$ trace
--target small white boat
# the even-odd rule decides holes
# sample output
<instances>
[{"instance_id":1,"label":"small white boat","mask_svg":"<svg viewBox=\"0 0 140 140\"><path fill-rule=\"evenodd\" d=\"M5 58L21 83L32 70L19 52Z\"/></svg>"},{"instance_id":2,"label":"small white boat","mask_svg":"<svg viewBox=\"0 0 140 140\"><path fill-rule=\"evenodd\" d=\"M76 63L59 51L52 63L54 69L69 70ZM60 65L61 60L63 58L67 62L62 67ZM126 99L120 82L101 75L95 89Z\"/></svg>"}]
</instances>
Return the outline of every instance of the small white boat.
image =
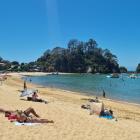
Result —
<instances>
[{"instance_id":1,"label":"small white boat","mask_svg":"<svg viewBox=\"0 0 140 140\"><path fill-rule=\"evenodd\" d=\"M111 76L106 76L106 78L119 78L119 75L115 73L111 74Z\"/></svg>"}]
</instances>

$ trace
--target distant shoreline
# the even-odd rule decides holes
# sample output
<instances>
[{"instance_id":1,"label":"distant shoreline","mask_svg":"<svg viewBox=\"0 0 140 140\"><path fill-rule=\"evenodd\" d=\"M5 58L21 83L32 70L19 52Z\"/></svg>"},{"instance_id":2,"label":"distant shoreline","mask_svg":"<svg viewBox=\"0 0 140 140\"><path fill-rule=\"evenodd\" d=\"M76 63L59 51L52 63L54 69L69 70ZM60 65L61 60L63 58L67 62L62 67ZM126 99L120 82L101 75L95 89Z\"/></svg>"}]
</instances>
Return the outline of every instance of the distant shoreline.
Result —
<instances>
[{"instance_id":1,"label":"distant shoreline","mask_svg":"<svg viewBox=\"0 0 140 140\"><path fill-rule=\"evenodd\" d=\"M105 100L112 101L125 104L137 106L140 106L140 103L130 102L129 101L117 100L109 98L105 98L105 99L100 96L98 96L100 99ZM90 98L96 98L96 95L88 95L84 93L72 91L62 89L54 88L53 89L61 91L63 91L76 94L81 95L88 96ZM44 76L42 75L23 75L25 76L21 77L21 80L23 80L23 78L30 76ZM39 87L43 86L41 87L45 88L43 87L47 88L52 89L46 86L39 85L33 84L35 83L29 82L32 84L36 86L41 86ZM60 74L64 74L66 73L62 73ZM69 74L71 74L70 72Z\"/></svg>"}]
</instances>

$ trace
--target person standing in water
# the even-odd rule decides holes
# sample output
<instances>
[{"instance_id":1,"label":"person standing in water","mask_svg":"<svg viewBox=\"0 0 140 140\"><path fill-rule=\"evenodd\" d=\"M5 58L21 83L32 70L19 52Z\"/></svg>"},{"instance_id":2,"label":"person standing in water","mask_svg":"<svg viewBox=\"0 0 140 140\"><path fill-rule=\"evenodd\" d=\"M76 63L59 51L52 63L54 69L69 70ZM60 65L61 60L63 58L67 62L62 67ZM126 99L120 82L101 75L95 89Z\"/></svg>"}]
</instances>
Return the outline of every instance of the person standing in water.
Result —
<instances>
[{"instance_id":1,"label":"person standing in water","mask_svg":"<svg viewBox=\"0 0 140 140\"><path fill-rule=\"evenodd\" d=\"M103 89L103 98L105 98L105 91Z\"/></svg>"}]
</instances>

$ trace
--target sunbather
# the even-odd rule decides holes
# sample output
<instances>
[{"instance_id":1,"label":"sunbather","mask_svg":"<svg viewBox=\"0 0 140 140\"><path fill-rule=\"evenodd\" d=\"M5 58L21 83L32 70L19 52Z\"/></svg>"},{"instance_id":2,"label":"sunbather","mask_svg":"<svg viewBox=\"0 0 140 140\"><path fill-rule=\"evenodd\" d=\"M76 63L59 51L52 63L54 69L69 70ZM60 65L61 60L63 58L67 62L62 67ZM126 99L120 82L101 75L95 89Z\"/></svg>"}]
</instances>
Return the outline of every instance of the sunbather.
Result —
<instances>
[{"instance_id":1,"label":"sunbather","mask_svg":"<svg viewBox=\"0 0 140 140\"><path fill-rule=\"evenodd\" d=\"M32 96L32 100L34 101L43 102L47 103L47 102L41 99L37 99L38 96L36 92L34 92Z\"/></svg>"},{"instance_id":2,"label":"sunbather","mask_svg":"<svg viewBox=\"0 0 140 140\"><path fill-rule=\"evenodd\" d=\"M32 96L32 100L35 101L36 101L38 96L36 92L34 92Z\"/></svg>"},{"instance_id":3,"label":"sunbather","mask_svg":"<svg viewBox=\"0 0 140 140\"><path fill-rule=\"evenodd\" d=\"M17 114L18 122L24 123L22 122L27 123L25 122L30 123L55 123L51 120L50 122L48 119L38 119L35 117L27 117L24 113L23 115L22 110L18 111L17 110Z\"/></svg>"},{"instance_id":4,"label":"sunbather","mask_svg":"<svg viewBox=\"0 0 140 140\"><path fill-rule=\"evenodd\" d=\"M113 112L112 111L108 111L107 109L103 110L102 110L100 114L102 116L107 116L105 115L109 116L112 116L113 114Z\"/></svg>"},{"instance_id":5,"label":"sunbather","mask_svg":"<svg viewBox=\"0 0 140 140\"><path fill-rule=\"evenodd\" d=\"M0 112L5 113L5 117L14 116L16 115L17 111L11 111L13 110L7 111L9 110L0 109ZM27 116L29 116L30 112L31 113L37 117L39 117L39 115L37 115L34 109L30 107L30 108L27 109L23 112L21 112Z\"/></svg>"}]
</instances>

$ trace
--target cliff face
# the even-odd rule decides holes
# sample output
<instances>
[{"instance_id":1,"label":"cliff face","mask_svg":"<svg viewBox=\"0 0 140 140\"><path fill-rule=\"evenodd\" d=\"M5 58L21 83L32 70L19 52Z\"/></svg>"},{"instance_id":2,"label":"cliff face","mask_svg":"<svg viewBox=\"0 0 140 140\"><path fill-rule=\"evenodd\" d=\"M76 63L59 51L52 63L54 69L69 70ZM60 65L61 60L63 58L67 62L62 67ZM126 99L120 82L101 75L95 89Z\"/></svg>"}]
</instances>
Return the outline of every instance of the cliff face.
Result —
<instances>
[{"instance_id":1,"label":"cliff face","mask_svg":"<svg viewBox=\"0 0 140 140\"><path fill-rule=\"evenodd\" d=\"M86 68L86 72L88 73L92 73L92 70L90 65L89 64Z\"/></svg>"}]
</instances>

